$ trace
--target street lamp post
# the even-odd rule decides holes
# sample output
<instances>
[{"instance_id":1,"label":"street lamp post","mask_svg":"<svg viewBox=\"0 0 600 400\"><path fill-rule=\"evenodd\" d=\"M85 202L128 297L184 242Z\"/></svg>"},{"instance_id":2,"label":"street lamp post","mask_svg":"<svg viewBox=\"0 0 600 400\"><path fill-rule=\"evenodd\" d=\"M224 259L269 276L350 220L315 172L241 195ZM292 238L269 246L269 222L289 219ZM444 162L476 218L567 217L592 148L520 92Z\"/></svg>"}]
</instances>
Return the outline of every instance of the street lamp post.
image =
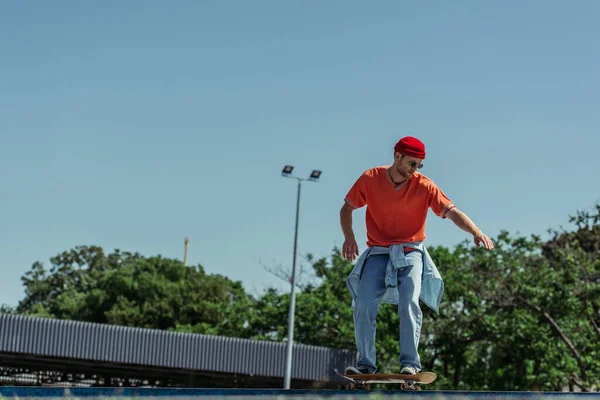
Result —
<instances>
[{"instance_id":1,"label":"street lamp post","mask_svg":"<svg viewBox=\"0 0 600 400\"><path fill-rule=\"evenodd\" d=\"M298 183L297 190L297 196L294 239L293 256L291 283L291 287L290 302L288 316L288 330L287 347L286 364L284 382L284 389L290 389L291 377L292 357L295 307L295 280L296 272L297 250L298 235L299 215L300 204L301 186L302 182L306 180L316 182L319 178L321 174L321 170L313 170L310 176L307 178L296 177L291 175L294 167L290 165L286 165L282 171L282 175L283 177L296 179Z\"/></svg>"}]
</instances>

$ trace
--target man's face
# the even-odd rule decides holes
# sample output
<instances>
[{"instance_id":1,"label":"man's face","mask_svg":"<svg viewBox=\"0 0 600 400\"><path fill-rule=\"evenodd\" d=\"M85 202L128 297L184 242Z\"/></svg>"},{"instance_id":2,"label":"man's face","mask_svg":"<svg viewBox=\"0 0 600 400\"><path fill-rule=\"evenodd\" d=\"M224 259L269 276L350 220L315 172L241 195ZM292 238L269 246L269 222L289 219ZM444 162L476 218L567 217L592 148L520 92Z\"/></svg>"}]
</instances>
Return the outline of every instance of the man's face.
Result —
<instances>
[{"instance_id":1,"label":"man's face","mask_svg":"<svg viewBox=\"0 0 600 400\"><path fill-rule=\"evenodd\" d=\"M395 155L396 163L395 161L396 167L396 171L404 177L407 178L411 177L418 169L422 168L422 159L412 157L400 154L401 153L396 153Z\"/></svg>"}]
</instances>

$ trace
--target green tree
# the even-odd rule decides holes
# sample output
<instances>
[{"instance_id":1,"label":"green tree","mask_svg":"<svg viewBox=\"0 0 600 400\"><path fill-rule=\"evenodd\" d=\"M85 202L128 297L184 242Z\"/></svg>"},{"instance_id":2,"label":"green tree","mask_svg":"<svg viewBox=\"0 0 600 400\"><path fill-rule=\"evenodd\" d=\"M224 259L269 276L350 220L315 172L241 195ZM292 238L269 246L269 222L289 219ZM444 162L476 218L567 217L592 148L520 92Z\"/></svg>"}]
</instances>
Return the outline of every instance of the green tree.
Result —
<instances>
[{"instance_id":1,"label":"green tree","mask_svg":"<svg viewBox=\"0 0 600 400\"><path fill-rule=\"evenodd\" d=\"M331 260L331 265L326 258L316 260L310 255L306 258L313 268L315 277L311 283L302 285L301 289L296 298L294 337L295 342L328 347L354 349L353 335L352 312L349 307L351 298L346 286L345 278L352 264L341 256L339 249L334 249ZM282 341L287 340L287 326L290 297L289 293L279 293L273 289L269 289L257 300L256 309L250 328L254 333L254 338Z\"/></svg>"},{"instance_id":2,"label":"green tree","mask_svg":"<svg viewBox=\"0 0 600 400\"><path fill-rule=\"evenodd\" d=\"M180 261L163 258L159 256L147 258L137 254L116 252L106 255L100 247L82 246L62 253L51 259L51 268L47 271L41 262L36 262L23 278L26 296L17 307L17 312L24 314L130 326L164 329L173 329L191 332L238 336L250 335L246 328L247 323L251 318L253 299L246 294L240 282L234 282L223 276L207 274L202 266L184 266Z\"/></svg>"},{"instance_id":3,"label":"green tree","mask_svg":"<svg viewBox=\"0 0 600 400\"><path fill-rule=\"evenodd\" d=\"M580 213L570 220L578 225L574 232L550 231L552 238L544 243L538 236L512 238L504 231L496 240L496 249L492 252L460 246L454 251L453 258L443 269L447 290L440 318L432 316L433 340L430 368L441 370L443 376L438 385L454 389L470 388L500 390L561 390L565 388L594 391L600 379L598 360L600 338L598 297L600 286L600 270L598 261L600 238L599 207L595 213ZM446 255L437 253L434 258Z\"/></svg>"},{"instance_id":4,"label":"green tree","mask_svg":"<svg viewBox=\"0 0 600 400\"><path fill-rule=\"evenodd\" d=\"M600 208L599 204L593 213L579 212L569 220L576 227L571 231L549 231L550 239L543 241L540 236L521 237L502 232L494 240L497 248L490 252L462 242L452 249L440 246L427 247L444 278L445 290L439 316L423 305L424 317L420 349L423 368L439 373L433 389L488 390L597 390L600 378ZM220 275L207 275L202 266L186 267L180 261L117 251L106 255L99 246L73 248L52 258L49 271L39 261L22 277L27 294L14 311L6 306L0 311L106 323L282 341L286 341L289 295L270 288L257 298L247 295L240 284ZM315 278L298 286L294 338L299 343L355 350L351 296L345 282L354 264L342 258L339 248L334 248L328 258L307 257ZM398 319L396 305L382 304L377 321L377 358L380 372L396 372L399 367Z\"/></svg>"}]
</instances>

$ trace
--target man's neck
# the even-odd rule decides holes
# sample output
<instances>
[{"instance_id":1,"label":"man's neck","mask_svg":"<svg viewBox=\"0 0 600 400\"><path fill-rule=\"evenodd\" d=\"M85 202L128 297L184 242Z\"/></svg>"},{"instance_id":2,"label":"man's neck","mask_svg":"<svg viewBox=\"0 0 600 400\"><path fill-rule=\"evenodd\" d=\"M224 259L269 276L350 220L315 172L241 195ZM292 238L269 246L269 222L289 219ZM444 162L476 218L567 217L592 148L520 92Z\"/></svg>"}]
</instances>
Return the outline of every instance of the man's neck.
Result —
<instances>
[{"instance_id":1,"label":"man's neck","mask_svg":"<svg viewBox=\"0 0 600 400\"><path fill-rule=\"evenodd\" d=\"M388 172L393 182L393 183L397 185L402 183L407 180L407 178L398 173L395 169L393 165L388 168Z\"/></svg>"}]
</instances>

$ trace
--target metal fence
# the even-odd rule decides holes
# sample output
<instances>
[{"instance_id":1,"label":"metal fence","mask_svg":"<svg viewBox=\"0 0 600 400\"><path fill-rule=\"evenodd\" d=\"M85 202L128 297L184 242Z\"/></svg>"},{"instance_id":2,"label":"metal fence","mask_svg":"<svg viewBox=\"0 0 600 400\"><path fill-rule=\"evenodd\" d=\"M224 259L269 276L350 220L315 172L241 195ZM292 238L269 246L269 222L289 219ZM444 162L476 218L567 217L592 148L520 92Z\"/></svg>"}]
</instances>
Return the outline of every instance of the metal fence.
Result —
<instances>
[{"instance_id":1,"label":"metal fence","mask_svg":"<svg viewBox=\"0 0 600 400\"><path fill-rule=\"evenodd\" d=\"M0 353L23 354L64 359L72 359L167 368L173 368L272 377L283 377L285 366L285 343L147 329L16 315L0 315ZM353 351L295 344L293 351L292 379L329 381L334 368L341 369L355 361L356 353Z\"/></svg>"}]
</instances>

